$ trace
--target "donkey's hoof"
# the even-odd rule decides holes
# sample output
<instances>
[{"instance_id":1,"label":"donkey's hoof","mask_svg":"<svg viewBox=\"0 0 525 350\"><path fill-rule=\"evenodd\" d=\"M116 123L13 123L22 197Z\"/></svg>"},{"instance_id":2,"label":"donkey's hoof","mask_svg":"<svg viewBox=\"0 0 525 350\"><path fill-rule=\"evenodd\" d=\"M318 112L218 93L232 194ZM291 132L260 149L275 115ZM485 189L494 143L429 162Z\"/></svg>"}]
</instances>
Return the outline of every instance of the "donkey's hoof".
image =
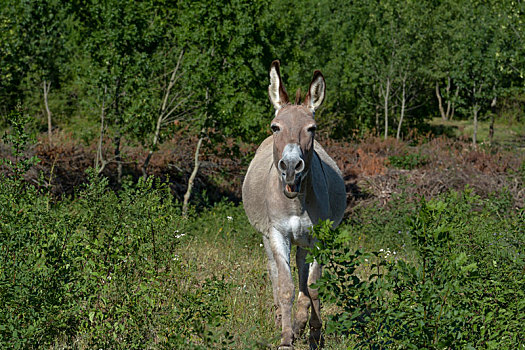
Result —
<instances>
[{"instance_id":1,"label":"donkey's hoof","mask_svg":"<svg viewBox=\"0 0 525 350\"><path fill-rule=\"evenodd\" d=\"M305 334L305 325L295 321L293 327L293 331L294 341L303 339Z\"/></svg>"},{"instance_id":2,"label":"donkey's hoof","mask_svg":"<svg viewBox=\"0 0 525 350\"><path fill-rule=\"evenodd\" d=\"M294 349L293 345L280 345L278 349L279 350L292 350Z\"/></svg>"},{"instance_id":3,"label":"donkey's hoof","mask_svg":"<svg viewBox=\"0 0 525 350\"><path fill-rule=\"evenodd\" d=\"M309 338L309 349L311 350L315 350L322 349L324 346L324 338L322 334L321 334L320 331L312 333L311 334Z\"/></svg>"}]
</instances>

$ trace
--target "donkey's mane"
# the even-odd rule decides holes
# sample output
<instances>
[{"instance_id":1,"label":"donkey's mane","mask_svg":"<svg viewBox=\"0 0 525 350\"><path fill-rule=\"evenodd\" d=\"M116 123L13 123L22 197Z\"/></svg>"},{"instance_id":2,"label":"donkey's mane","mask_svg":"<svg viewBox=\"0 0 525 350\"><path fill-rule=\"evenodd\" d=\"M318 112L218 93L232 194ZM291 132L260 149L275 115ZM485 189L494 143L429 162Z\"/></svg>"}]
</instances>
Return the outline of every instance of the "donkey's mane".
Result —
<instances>
[{"instance_id":1,"label":"donkey's mane","mask_svg":"<svg viewBox=\"0 0 525 350\"><path fill-rule=\"evenodd\" d=\"M295 100L294 104L297 105L300 103L301 95L301 90L299 87L296 92Z\"/></svg>"}]
</instances>

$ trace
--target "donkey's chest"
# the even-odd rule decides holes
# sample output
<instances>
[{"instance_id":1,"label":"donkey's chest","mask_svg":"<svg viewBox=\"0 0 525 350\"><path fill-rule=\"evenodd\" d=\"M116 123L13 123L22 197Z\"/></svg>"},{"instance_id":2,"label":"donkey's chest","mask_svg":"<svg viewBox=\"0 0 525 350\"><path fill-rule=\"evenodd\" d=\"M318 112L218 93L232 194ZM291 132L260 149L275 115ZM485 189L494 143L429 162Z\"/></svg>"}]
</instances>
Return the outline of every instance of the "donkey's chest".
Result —
<instances>
[{"instance_id":1,"label":"donkey's chest","mask_svg":"<svg viewBox=\"0 0 525 350\"><path fill-rule=\"evenodd\" d=\"M283 234L289 237L294 244L304 247L308 247L311 243L311 239L310 230L312 226L312 222L309 216L305 213L302 215L293 215L280 219L276 224L278 230Z\"/></svg>"}]
</instances>

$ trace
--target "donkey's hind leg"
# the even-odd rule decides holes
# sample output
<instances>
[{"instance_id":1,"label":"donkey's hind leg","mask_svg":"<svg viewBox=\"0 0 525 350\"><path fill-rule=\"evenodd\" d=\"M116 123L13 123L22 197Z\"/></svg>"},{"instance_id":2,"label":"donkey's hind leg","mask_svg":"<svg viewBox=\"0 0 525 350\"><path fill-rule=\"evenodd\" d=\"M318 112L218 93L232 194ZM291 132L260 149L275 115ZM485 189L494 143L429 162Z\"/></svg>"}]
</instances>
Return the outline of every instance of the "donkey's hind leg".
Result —
<instances>
[{"instance_id":1,"label":"donkey's hind leg","mask_svg":"<svg viewBox=\"0 0 525 350\"><path fill-rule=\"evenodd\" d=\"M269 239L263 234L263 241L266 254L268 258L268 262L267 267L269 274L272 286L273 297L275 310L275 320L274 318L276 328L280 330L282 325L282 316L280 307L279 296L279 292L278 275L276 262L270 245Z\"/></svg>"},{"instance_id":2,"label":"donkey's hind leg","mask_svg":"<svg viewBox=\"0 0 525 350\"><path fill-rule=\"evenodd\" d=\"M309 265L306 261L307 250L298 246L296 256L296 262L298 270L299 288L299 293L296 305L296 309L293 326L294 338L299 339L303 334L308 318L308 311L311 304L311 300L308 291L308 287Z\"/></svg>"}]
</instances>

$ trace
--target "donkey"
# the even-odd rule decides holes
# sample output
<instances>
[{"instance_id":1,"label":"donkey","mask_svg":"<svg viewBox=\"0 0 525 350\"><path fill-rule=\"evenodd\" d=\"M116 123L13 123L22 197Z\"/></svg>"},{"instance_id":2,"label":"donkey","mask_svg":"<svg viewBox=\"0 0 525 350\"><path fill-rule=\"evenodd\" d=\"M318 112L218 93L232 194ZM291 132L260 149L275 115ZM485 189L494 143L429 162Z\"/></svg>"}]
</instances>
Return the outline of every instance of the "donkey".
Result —
<instances>
[{"instance_id":1,"label":"donkey","mask_svg":"<svg viewBox=\"0 0 525 350\"><path fill-rule=\"evenodd\" d=\"M303 103L299 105L300 91L296 94L295 104L290 104L287 93L281 81L279 61L273 61L270 68L269 98L275 108L275 117L270 124L273 135L263 141L250 164L242 188L242 195L245 211L250 222L263 236L263 241L268 260L268 269L273 288L273 296L276 309L275 320L276 326L282 330L279 349L293 349L293 341L303 334L308 318L308 313L311 305L309 345L311 350L322 347L320 304L317 290L310 286L321 276L321 266L316 262L309 264L305 262L308 248L312 248L316 242L311 235L312 226L322 220L330 219L335 227L341 222L346 205L346 193L341 173L336 164L314 138L316 127L314 113L321 105L325 96L325 81L321 72L316 70ZM296 261L298 269L299 291L294 322L292 327L292 306L295 294L290 265L291 244L297 245Z\"/></svg>"}]
</instances>

